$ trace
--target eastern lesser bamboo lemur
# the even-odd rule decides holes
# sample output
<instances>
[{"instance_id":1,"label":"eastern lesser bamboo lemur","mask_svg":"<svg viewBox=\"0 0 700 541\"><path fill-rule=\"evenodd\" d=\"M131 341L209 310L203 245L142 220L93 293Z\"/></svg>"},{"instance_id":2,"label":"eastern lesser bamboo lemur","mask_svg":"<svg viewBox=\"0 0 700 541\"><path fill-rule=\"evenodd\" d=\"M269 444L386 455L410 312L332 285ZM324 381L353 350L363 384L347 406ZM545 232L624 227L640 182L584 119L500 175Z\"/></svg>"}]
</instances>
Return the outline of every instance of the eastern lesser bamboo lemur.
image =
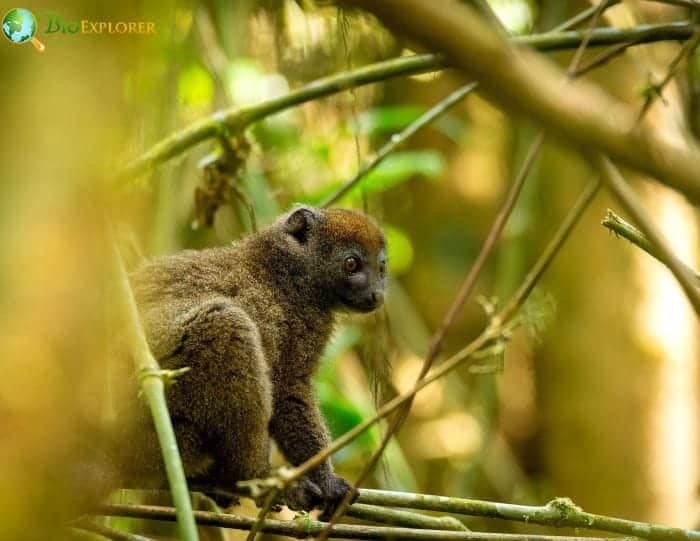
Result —
<instances>
[{"instance_id":1,"label":"eastern lesser bamboo lemur","mask_svg":"<svg viewBox=\"0 0 700 541\"><path fill-rule=\"evenodd\" d=\"M312 377L333 326L335 312L345 309L369 313L383 302L387 263L385 239L379 227L367 216L350 210L298 207L265 230L226 247L184 252L152 260L139 267L131 278L152 351L164 369L191 367L166 393L187 477L201 485L232 490L238 480L266 477L270 472L269 447L271 437L289 462L297 466L328 445L329 436L315 397ZM294 509L323 508L327 516L352 488L334 472L329 459L310 473L285 495L287 504ZM129 460L124 474L144 483L165 481L162 461L148 416L144 414L141 428L129 447L137 451L140 458Z\"/></svg>"}]
</instances>

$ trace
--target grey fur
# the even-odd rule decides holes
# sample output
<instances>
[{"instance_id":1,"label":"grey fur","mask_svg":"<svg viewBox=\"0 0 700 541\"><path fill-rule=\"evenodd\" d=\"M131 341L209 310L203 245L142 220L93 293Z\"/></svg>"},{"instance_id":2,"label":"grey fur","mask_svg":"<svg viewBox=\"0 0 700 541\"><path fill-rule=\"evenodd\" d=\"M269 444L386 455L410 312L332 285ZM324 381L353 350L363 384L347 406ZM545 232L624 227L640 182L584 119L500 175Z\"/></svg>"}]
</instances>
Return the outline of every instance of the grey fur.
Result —
<instances>
[{"instance_id":1,"label":"grey fur","mask_svg":"<svg viewBox=\"0 0 700 541\"><path fill-rule=\"evenodd\" d=\"M301 207L284 216L269 228L227 247L184 252L146 262L133 274L132 281L151 349L163 368L191 367L166 394L187 476L200 485L232 489L239 480L269 476L269 440L272 436L288 461L297 466L329 444L329 436L315 397L312 378L333 326L333 313L342 308L369 312L383 300L386 261L384 239L380 229L366 216L350 211ZM161 486L166 478L148 414L142 410L121 461L124 477L141 486ZM296 508L322 507L327 515L352 487L334 472L329 460L315 470L286 496L289 505ZM354 256L363 261L359 272L348 273L343 261Z\"/></svg>"}]
</instances>

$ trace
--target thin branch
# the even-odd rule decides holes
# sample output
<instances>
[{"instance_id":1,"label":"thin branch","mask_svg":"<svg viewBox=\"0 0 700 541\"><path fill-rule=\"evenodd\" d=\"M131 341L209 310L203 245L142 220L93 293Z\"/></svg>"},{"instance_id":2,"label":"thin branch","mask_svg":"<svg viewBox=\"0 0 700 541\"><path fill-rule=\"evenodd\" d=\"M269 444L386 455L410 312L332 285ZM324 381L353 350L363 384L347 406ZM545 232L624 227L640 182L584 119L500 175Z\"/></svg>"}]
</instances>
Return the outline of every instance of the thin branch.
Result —
<instances>
[{"instance_id":1,"label":"thin branch","mask_svg":"<svg viewBox=\"0 0 700 541\"><path fill-rule=\"evenodd\" d=\"M657 251L658 257L671 271L681 286L697 315L700 316L700 290L694 283L694 277L687 267L675 255L660 232L637 196L627 183L617 168L610 159L602 155L598 155L593 160L599 170L602 178L608 188L624 209L635 221Z\"/></svg>"},{"instance_id":2,"label":"thin branch","mask_svg":"<svg viewBox=\"0 0 700 541\"><path fill-rule=\"evenodd\" d=\"M434 517L401 510L389 509L383 506L371 505L359 503L355 503L346 509L345 516L361 519L367 521L377 522L390 525L412 528L440 530L461 531L469 531L467 527L460 521L454 517L448 516Z\"/></svg>"},{"instance_id":3,"label":"thin branch","mask_svg":"<svg viewBox=\"0 0 700 541\"><path fill-rule=\"evenodd\" d=\"M445 316L434 336L420 373L419 378L425 377L433 365L437 357L440 353L447 333L460 313L466 301L472 293L490 255L493 251L514 208L526 180L530 173L544 141L544 132L540 132L535 138L505 199L495 218L479 253L469 271L452 305Z\"/></svg>"},{"instance_id":4,"label":"thin branch","mask_svg":"<svg viewBox=\"0 0 700 541\"><path fill-rule=\"evenodd\" d=\"M471 2L479 13L483 16L487 23L500 32L504 38L508 38L509 34L508 30L502 22L501 20L493 9L488 0L471 0Z\"/></svg>"},{"instance_id":5,"label":"thin branch","mask_svg":"<svg viewBox=\"0 0 700 541\"><path fill-rule=\"evenodd\" d=\"M255 541L258 533L260 532L264 522L272 508L280 492L278 488L273 488L265 497L264 501L255 520L252 525L246 538L246 541Z\"/></svg>"},{"instance_id":6,"label":"thin branch","mask_svg":"<svg viewBox=\"0 0 700 541\"><path fill-rule=\"evenodd\" d=\"M596 56L584 66L577 69L573 74L575 77L579 77L605 64L617 56L621 55L629 48L639 43L638 41L629 41L614 45Z\"/></svg>"},{"instance_id":7,"label":"thin branch","mask_svg":"<svg viewBox=\"0 0 700 541\"><path fill-rule=\"evenodd\" d=\"M93 534L97 534L101 537L115 541L154 541L153 539L145 536L119 531L108 527L98 523L85 520L83 520L71 526L74 528L81 531L89 532Z\"/></svg>"},{"instance_id":8,"label":"thin branch","mask_svg":"<svg viewBox=\"0 0 700 541\"><path fill-rule=\"evenodd\" d=\"M687 57L691 56L700 41L700 30L698 30L690 40L686 41L669 65L665 76L660 83L651 86L647 93L645 101L639 112L636 123L640 123L656 98L661 97L664 88L676 74L682 60Z\"/></svg>"},{"instance_id":9,"label":"thin branch","mask_svg":"<svg viewBox=\"0 0 700 541\"><path fill-rule=\"evenodd\" d=\"M141 389L149 405L162 455L173 501L177 510L178 526L182 541L197 541L198 537L185 475L165 397L165 380L171 382L181 371L171 371L161 370L149 347L140 319L135 299L122 258L115 243L112 243L117 291L122 310L127 321L126 330L139 376Z\"/></svg>"},{"instance_id":10,"label":"thin branch","mask_svg":"<svg viewBox=\"0 0 700 541\"><path fill-rule=\"evenodd\" d=\"M567 74L569 78L573 78L579 65L585 51L590 41L592 33L601 15L611 4L611 0L602 0L595 8L589 22L583 38L574 55L567 70Z\"/></svg>"},{"instance_id":11,"label":"thin branch","mask_svg":"<svg viewBox=\"0 0 700 541\"><path fill-rule=\"evenodd\" d=\"M519 288L500 313L498 317L507 322L522 306L535 286L546 271L554 258L565 242L594 198L600 186L600 180L597 178L591 181L562 223L552 239Z\"/></svg>"},{"instance_id":12,"label":"thin branch","mask_svg":"<svg viewBox=\"0 0 700 541\"><path fill-rule=\"evenodd\" d=\"M551 32L559 32L568 30L585 22L591 18L595 14L602 3L607 1L607 7L610 7L620 2L620 0L602 0L599 4L591 6L553 28Z\"/></svg>"},{"instance_id":13,"label":"thin branch","mask_svg":"<svg viewBox=\"0 0 700 541\"><path fill-rule=\"evenodd\" d=\"M465 531L433 530L378 526L338 524L332 527L331 536L335 538L358 539L391 539L421 541L490 541L495 540L518 541L566 541L603 540L603 538L572 536L557 536L522 534L490 533ZM268 519L264 521L261 530L267 533L272 533L300 539L317 536L328 524L314 520L306 516L290 521L285 521ZM173 521L175 516L173 508L154 506L118 504L106 504L99 507L99 514L113 516L132 517L165 521ZM254 519L232 514L195 511L197 523L201 525L246 530L252 527Z\"/></svg>"},{"instance_id":14,"label":"thin branch","mask_svg":"<svg viewBox=\"0 0 700 541\"><path fill-rule=\"evenodd\" d=\"M624 238L663 264L661 256L658 251L644 235L644 234L613 211L608 209L604 218L601 223L605 227L611 231L616 235ZM683 263L686 271L689 275L694 276L697 286L700 286L700 272Z\"/></svg>"},{"instance_id":15,"label":"thin branch","mask_svg":"<svg viewBox=\"0 0 700 541\"><path fill-rule=\"evenodd\" d=\"M130 179L146 172L208 139L238 132L258 121L284 110L312 100L331 95L348 89L405 75L414 75L444 69L448 65L441 55L426 54L397 58L373 64L314 81L282 96L250 107L228 109L216 112L172 134L154 145L148 150L117 173L116 182L122 184ZM693 33L694 25L685 22L643 25L628 29L605 28L597 29L591 33L589 46L608 45L637 39L641 35L641 43L659 41L688 39ZM526 45L542 51L553 51L578 47L585 33L579 31L568 31L515 37L511 38L511 43Z\"/></svg>"},{"instance_id":16,"label":"thin branch","mask_svg":"<svg viewBox=\"0 0 700 541\"><path fill-rule=\"evenodd\" d=\"M516 505L486 501L389 491L362 489L358 498L359 502L398 507L402 507L500 519L558 527L567 527L610 532L653 540L700 540L700 532L661 525L628 520L585 512L568 498L558 498L542 506Z\"/></svg>"},{"instance_id":17,"label":"thin branch","mask_svg":"<svg viewBox=\"0 0 700 541\"><path fill-rule=\"evenodd\" d=\"M664 41L686 40L692 36L694 31L694 24L684 21L670 23L642 24L629 28L624 29L611 27L597 28L591 32L588 47L594 47L612 45L622 42L635 41L640 44ZM549 32L513 37L508 41L514 45L527 45L541 52L551 52L578 48L586 33L585 29L576 31L554 32Z\"/></svg>"},{"instance_id":18,"label":"thin branch","mask_svg":"<svg viewBox=\"0 0 700 541\"><path fill-rule=\"evenodd\" d=\"M696 9L700 8L700 0L649 0L654 2L684 7L691 9Z\"/></svg>"},{"instance_id":19,"label":"thin branch","mask_svg":"<svg viewBox=\"0 0 700 541\"><path fill-rule=\"evenodd\" d=\"M427 111L398 134L394 134L377 152L371 160L362 166L355 176L346 182L337 190L323 201L319 206L326 207L334 203L344 196L368 174L376 168L384 159L407 141L413 135L423 127L434 121L458 103L468 94L477 87L478 83L473 82L459 88Z\"/></svg>"},{"instance_id":20,"label":"thin branch","mask_svg":"<svg viewBox=\"0 0 700 541\"><path fill-rule=\"evenodd\" d=\"M438 517L428 516L418 513L401 510L387 509L386 507L363 504L355 504L347 509L346 516L392 525L428 529L437 529L461 531L465 531L466 527L456 518L448 516ZM208 492L213 492L227 499L234 499L240 497L252 497L248 491L235 492L219 488L212 490L207 486ZM191 488L196 491L199 487L191 484Z\"/></svg>"}]
</instances>

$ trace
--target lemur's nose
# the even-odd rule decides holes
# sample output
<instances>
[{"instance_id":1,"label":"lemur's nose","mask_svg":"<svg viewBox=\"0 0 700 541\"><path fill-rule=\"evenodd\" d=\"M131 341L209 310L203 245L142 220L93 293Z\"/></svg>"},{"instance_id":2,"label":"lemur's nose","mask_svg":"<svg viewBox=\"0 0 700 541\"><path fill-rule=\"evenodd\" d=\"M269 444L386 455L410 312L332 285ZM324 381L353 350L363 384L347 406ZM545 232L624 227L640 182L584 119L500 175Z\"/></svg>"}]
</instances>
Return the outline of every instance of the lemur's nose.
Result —
<instances>
[{"instance_id":1,"label":"lemur's nose","mask_svg":"<svg viewBox=\"0 0 700 541\"><path fill-rule=\"evenodd\" d=\"M373 303L377 306L379 306L383 303L384 297L383 292L379 291L377 291L372 293L371 295Z\"/></svg>"}]
</instances>

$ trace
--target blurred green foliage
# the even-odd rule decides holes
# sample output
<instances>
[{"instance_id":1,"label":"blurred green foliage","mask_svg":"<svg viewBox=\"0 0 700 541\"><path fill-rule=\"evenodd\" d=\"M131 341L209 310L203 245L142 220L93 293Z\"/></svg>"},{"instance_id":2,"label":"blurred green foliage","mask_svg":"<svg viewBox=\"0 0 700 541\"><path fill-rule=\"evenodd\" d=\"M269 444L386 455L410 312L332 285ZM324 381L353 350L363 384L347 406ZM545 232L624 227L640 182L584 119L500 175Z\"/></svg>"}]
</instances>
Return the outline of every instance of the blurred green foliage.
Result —
<instances>
[{"instance_id":1,"label":"blurred green foliage","mask_svg":"<svg viewBox=\"0 0 700 541\"><path fill-rule=\"evenodd\" d=\"M96 19L155 20L159 33L128 40L105 36L47 36L45 54L6 43L0 49L0 62L11 76L0 88L9 131L0 147L3 181L0 185L1 301L4 317L0 332L0 423L9 435L0 447L1 539L19 539L29 523L57 521L54 510L87 493L88 485L72 491L56 473L75 450L71 443L80 419L109 417L108 396L118 404L123 388L104 376L115 370L111 346L120 333L109 325L110 305L103 294L106 271L103 202L109 200L111 217L133 228L133 258L228 243L252 232L248 201L261 228L298 202L317 203L353 176L386 141L463 83L451 70L354 88L280 112L235 135L251 145L244 162L226 173L212 227L193 228L196 192L205 178L199 163L222 143L210 140L186 151L117 193L102 193L102 180L158 141L218 111L260 103L326 75L413 52L414 44L393 36L373 18L323 2L128 2L117 5L77 0L65 5L66 15ZM697 330L664 276L599 229L599 218L611 202L603 192L555 261L524 311L525 332L517 330L506 347L503 372L477 375L462 369L422 390L369 485L530 504L564 494L591 511L689 525L695 520L697 455L695 447ZM537 127L474 94L414 137L357 185L339 204L368 212L384 226L389 244L390 290L384 310L367 317L341 317L318 374L319 399L335 438L371 414L379 404L414 384L425 352L472 263ZM477 293L504 301L527 272L592 172L576 152L549 137L502 239L477 286ZM660 74L677 50L677 43L660 43L617 56L590 77L635 107L651 65ZM547 30L590 4L581 0L492 0L491 4L514 33ZM687 71L696 78L659 110L681 120L686 108L697 135L700 124L700 51L696 51ZM444 357L461 348L489 322L483 308L470 298L443 343ZM650 2L622 2L609 12L617 25L684 17L681 8ZM334 457L338 471L351 479L363 468L384 427L379 425ZM682 222L682 234L692 246L693 215L661 191L647 200ZM552 62L566 66L570 52L551 54ZM650 111L655 127L669 119ZM485 359L488 370L502 362Z\"/></svg>"}]
</instances>

